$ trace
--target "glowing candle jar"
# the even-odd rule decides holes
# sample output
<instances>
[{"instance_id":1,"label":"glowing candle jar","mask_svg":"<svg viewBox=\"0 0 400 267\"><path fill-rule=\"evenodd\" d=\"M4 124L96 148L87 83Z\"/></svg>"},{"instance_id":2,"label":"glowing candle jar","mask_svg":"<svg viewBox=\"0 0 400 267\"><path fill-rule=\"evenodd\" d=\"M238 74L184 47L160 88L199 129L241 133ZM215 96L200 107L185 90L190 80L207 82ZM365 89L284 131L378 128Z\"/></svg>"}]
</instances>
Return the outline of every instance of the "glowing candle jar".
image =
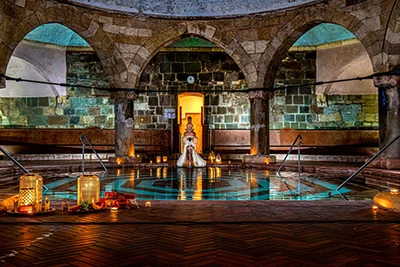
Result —
<instances>
[{"instance_id":1,"label":"glowing candle jar","mask_svg":"<svg viewBox=\"0 0 400 267\"><path fill-rule=\"evenodd\" d=\"M213 163L216 157L215 158L215 153L212 151L211 151L208 157L208 161L209 159L210 163Z\"/></svg>"},{"instance_id":2,"label":"glowing candle jar","mask_svg":"<svg viewBox=\"0 0 400 267\"><path fill-rule=\"evenodd\" d=\"M26 212L30 211L33 212L37 212L42 211L42 203L43 193L42 189L43 185L43 178L38 174L25 174L20 178L19 199L18 205L20 212Z\"/></svg>"},{"instance_id":3,"label":"glowing candle jar","mask_svg":"<svg viewBox=\"0 0 400 267\"><path fill-rule=\"evenodd\" d=\"M159 164L161 163L161 156L157 156L156 159L156 163Z\"/></svg>"},{"instance_id":4,"label":"glowing candle jar","mask_svg":"<svg viewBox=\"0 0 400 267\"><path fill-rule=\"evenodd\" d=\"M221 157L218 153L215 159L215 162L219 164L223 161L222 160Z\"/></svg>"},{"instance_id":5,"label":"glowing candle jar","mask_svg":"<svg viewBox=\"0 0 400 267\"><path fill-rule=\"evenodd\" d=\"M167 156L163 156L162 159L165 164L168 160L168 157Z\"/></svg>"},{"instance_id":6,"label":"glowing candle jar","mask_svg":"<svg viewBox=\"0 0 400 267\"><path fill-rule=\"evenodd\" d=\"M87 174L83 174L78 178L77 185L77 203L79 204L83 201L87 201L90 203L95 203L99 201L100 199L100 179L97 175Z\"/></svg>"}]
</instances>

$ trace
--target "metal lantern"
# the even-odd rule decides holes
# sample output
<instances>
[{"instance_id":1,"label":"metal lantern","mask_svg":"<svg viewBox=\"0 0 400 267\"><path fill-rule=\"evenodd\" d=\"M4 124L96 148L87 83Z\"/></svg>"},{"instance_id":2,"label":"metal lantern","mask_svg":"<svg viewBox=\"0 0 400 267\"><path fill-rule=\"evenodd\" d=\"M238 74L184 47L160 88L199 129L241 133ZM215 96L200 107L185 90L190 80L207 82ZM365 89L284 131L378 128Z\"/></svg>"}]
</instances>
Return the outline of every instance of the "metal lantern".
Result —
<instances>
[{"instance_id":1,"label":"metal lantern","mask_svg":"<svg viewBox=\"0 0 400 267\"><path fill-rule=\"evenodd\" d=\"M38 174L24 174L20 179L19 198L18 207L19 205L18 212L26 212L30 213L33 212L38 212L42 211L43 185L43 177Z\"/></svg>"},{"instance_id":2,"label":"metal lantern","mask_svg":"<svg viewBox=\"0 0 400 267\"><path fill-rule=\"evenodd\" d=\"M99 201L100 199L100 179L97 175L89 174L83 174L78 178L77 185L77 204L79 204L83 201L87 201L90 203L95 203Z\"/></svg>"}]
</instances>

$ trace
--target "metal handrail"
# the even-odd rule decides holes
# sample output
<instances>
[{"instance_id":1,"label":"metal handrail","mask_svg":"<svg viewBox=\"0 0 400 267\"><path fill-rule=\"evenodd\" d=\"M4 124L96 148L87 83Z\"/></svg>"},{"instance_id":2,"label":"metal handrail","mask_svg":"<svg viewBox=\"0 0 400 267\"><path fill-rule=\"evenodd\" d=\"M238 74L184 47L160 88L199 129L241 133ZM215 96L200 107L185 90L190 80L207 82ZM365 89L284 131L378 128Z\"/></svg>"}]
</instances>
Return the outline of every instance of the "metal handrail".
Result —
<instances>
[{"instance_id":1,"label":"metal handrail","mask_svg":"<svg viewBox=\"0 0 400 267\"><path fill-rule=\"evenodd\" d=\"M87 141L88 144L99 160L102 166L106 172L108 171L106 167L96 151L85 134L83 134L80 136L80 140L82 144L82 174L84 174L84 167L85 149L85 144L83 138Z\"/></svg>"},{"instance_id":2,"label":"metal handrail","mask_svg":"<svg viewBox=\"0 0 400 267\"><path fill-rule=\"evenodd\" d=\"M13 157L6 151L0 146L0 148L1 152L5 155L11 160L20 168L26 173L29 174L31 173L22 165ZM41 186L46 190L48 190L48 188L44 185Z\"/></svg>"},{"instance_id":3,"label":"metal handrail","mask_svg":"<svg viewBox=\"0 0 400 267\"><path fill-rule=\"evenodd\" d=\"M353 178L365 168L375 159L379 156L390 146L397 140L400 138L400 134L399 134L394 138L379 151L369 160L355 172L349 177L340 185L338 186L336 190L340 190L343 186Z\"/></svg>"},{"instance_id":4,"label":"metal handrail","mask_svg":"<svg viewBox=\"0 0 400 267\"><path fill-rule=\"evenodd\" d=\"M301 157L300 152L300 147L302 143L302 138L299 134L300 138L300 140L298 144L298 191L300 194L301 190L301 172L300 157Z\"/></svg>"},{"instance_id":5,"label":"metal handrail","mask_svg":"<svg viewBox=\"0 0 400 267\"><path fill-rule=\"evenodd\" d=\"M300 141L298 145L299 153L298 151L299 157L299 161L298 165L300 166L300 145L302 142L302 136L299 134L294 141L291 146L289 150L283 160L278 170L278 174L279 173L284 163L291 152L294 146L300 138ZM300 170L300 167L299 168Z\"/></svg>"}]
</instances>

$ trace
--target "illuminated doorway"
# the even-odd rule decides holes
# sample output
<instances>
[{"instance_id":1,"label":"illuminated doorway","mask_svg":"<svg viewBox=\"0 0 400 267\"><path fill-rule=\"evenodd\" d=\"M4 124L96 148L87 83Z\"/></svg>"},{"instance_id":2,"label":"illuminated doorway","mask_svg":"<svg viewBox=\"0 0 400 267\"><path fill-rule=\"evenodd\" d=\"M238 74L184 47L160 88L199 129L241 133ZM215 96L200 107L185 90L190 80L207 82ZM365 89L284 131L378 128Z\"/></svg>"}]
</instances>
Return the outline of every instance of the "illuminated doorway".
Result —
<instances>
[{"instance_id":1,"label":"illuminated doorway","mask_svg":"<svg viewBox=\"0 0 400 267\"><path fill-rule=\"evenodd\" d=\"M200 154L202 153L203 131L203 125L204 119L203 121L204 113L203 115L204 105L204 95L199 93L183 93L178 96L178 118L180 138L181 140L183 136L186 128L187 119L190 115L192 118L192 122L194 131L198 139L198 142L196 146L196 151ZM181 154L183 151L183 145L180 139L180 148Z\"/></svg>"}]
</instances>

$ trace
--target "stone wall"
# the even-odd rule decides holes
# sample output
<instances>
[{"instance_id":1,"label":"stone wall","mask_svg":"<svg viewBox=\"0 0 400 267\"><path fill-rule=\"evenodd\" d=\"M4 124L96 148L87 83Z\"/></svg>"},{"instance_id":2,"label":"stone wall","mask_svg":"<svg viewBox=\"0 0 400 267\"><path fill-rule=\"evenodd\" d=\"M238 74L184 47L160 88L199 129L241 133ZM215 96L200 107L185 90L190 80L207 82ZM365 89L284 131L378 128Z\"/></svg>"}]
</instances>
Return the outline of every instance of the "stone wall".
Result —
<instances>
[{"instance_id":1,"label":"stone wall","mask_svg":"<svg viewBox=\"0 0 400 267\"><path fill-rule=\"evenodd\" d=\"M378 116L378 98L377 94L327 95L317 95L315 91L315 86L307 86L295 87L298 85L303 85L314 83L316 78L316 51L293 51L288 53L282 62L277 76L275 82L276 86L291 86L289 88L278 90L274 92L274 96L270 101L270 125L271 129L293 128L301 130L306 129L378 129L379 125ZM343 83L339 83L335 86L339 86Z\"/></svg>"},{"instance_id":2,"label":"stone wall","mask_svg":"<svg viewBox=\"0 0 400 267\"><path fill-rule=\"evenodd\" d=\"M151 90L146 94L140 94L135 104L135 129L170 129L171 122L163 116L165 108L177 109L177 96L173 91L182 90L192 91L201 90L205 91L204 104L205 123L213 129L249 129L249 101L246 93L221 92L223 90L247 88L243 74L235 62L224 52L217 51L199 52L189 51L183 52L172 51L158 53L148 65L141 77L141 89ZM277 90L270 102L270 129L292 128L297 129L378 129L378 107L376 94L358 95L316 95L314 86L295 87L298 85L315 82L316 72L316 51L292 51L287 54L281 65L275 81L277 87L286 85L295 86L289 88ZM114 129L114 106L108 92L74 87L67 89L67 96L26 98L0 98L1 122L2 127L73 128L98 127L108 129ZM68 51L67 56L67 83L100 86L109 86L105 80L101 63L93 52L77 51ZM192 76L196 79L193 84L187 82L187 76Z\"/></svg>"},{"instance_id":3,"label":"stone wall","mask_svg":"<svg viewBox=\"0 0 400 267\"><path fill-rule=\"evenodd\" d=\"M45 97L40 97L0 98L1 122L2 127L14 127L21 128L25 127L46 128L76 128L97 127L110 129L114 129L114 106L107 91L102 91L91 89L84 89L76 87L67 88L67 96ZM109 86L104 79L102 66L97 56L92 52L67 52L67 83L71 84L75 84L99 86ZM27 82L25 86L30 86Z\"/></svg>"},{"instance_id":4,"label":"stone wall","mask_svg":"<svg viewBox=\"0 0 400 267\"><path fill-rule=\"evenodd\" d=\"M249 111L249 101L246 94L225 93L219 92L223 90L234 90L246 88L245 79L242 72L237 65L226 53L217 51L210 49L212 51L202 52L192 52L188 51L180 52L160 52L150 61L141 77L141 89L153 91L144 95L140 95L135 104L136 128L159 129L165 129L170 127L168 120L163 117L165 108L176 108L177 102L176 93L165 93L161 91L199 91L206 92L204 102L205 123L212 125L217 129L246 129L250 126L248 117ZM188 76L194 76L194 81L192 84L187 82Z\"/></svg>"}]
</instances>

